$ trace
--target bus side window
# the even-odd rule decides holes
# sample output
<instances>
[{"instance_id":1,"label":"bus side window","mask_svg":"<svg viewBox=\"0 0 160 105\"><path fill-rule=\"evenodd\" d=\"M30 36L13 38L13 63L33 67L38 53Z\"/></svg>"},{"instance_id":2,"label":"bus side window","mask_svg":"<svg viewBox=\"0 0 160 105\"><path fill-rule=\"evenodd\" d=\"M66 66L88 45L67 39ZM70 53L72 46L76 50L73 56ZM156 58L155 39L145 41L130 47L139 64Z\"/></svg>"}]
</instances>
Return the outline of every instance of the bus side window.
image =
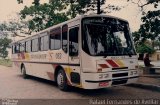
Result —
<instances>
[{"instance_id":1,"label":"bus side window","mask_svg":"<svg viewBox=\"0 0 160 105\"><path fill-rule=\"evenodd\" d=\"M49 49L49 45L48 41L49 43L48 35L47 35L42 38L44 38L43 42L44 40L43 46L43 50L45 50L45 51Z\"/></svg>"},{"instance_id":2,"label":"bus side window","mask_svg":"<svg viewBox=\"0 0 160 105\"><path fill-rule=\"evenodd\" d=\"M67 42L68 44L67 38L68 40L67 36L68 30L68 25L63 25L62 28L62 49L66 54L67 52L67 44L68 46Z\"/></svg>"},{"instance_id":3,"label":"bus side window","mask_svg":"<svg viewBox=\"0 0 160 105\"><path fill-rule=\"evenodd\" d=\"M59 28L61 27L54 29L50 31L50 49L53 50L57 50L61 48L61 28Z\"/></svg>"},{"instance_id":4,"label":"bus side window","mask_svg":"<svg viewBox=\"0 0 160 105\"><path fill-rule=\"evenodd\" d=\"M20 51L20 45L18 44L16 44L14 48L14 52L17 53L21 52Z\"/></svg>"},{"instance_id":5,"label":"bus side window","mask_svg":"<svg viewBox=\"0 0 160 105\"><path fill-rule=\"evenodd\" d=\"M78 37L79 27L76 27L69 30L69 55L72 56L78 56Z\"/></svg>"},{"instance_id":6,"label":"bus side window","mask_svg":"<svg viewBox=\"0 0 160 105\"><path fill-rule=\"evenodd\" d=\"M31 41L30 40L26 42L26 44L25 51L28 52L26 53L31 52Z\"/></svg>"},{"instance_id":7,"label":"bus side window","mask_svg":"<svg viewBox=\"0 0 160 105\"><path fill-rule=\"evenodd\" d=\"M20 43L20 52L24 52L25 50L25 43Z\"/></svg>"},{"instance_id":8,"label":"bus side window","mask_svg":"<svg viewBox=\"0 0 160 105\"><path fill-rule=\"evenodd\" d=\"M49 47L48 44L48 35L40 37L40 50L43 51L47 51Z\"/></svg>"},{"instance_id":9,"label":"bus side window","mask_svg":"<svg viewBox=\"0 0 160 105\"><path fill-rule=\"evenodd\" d=\"M39 48L38 49L39 44L38 41L39 43L38 38L36 38L32 40L32 52L37 52Z\"/></svg>"}]
</instances>

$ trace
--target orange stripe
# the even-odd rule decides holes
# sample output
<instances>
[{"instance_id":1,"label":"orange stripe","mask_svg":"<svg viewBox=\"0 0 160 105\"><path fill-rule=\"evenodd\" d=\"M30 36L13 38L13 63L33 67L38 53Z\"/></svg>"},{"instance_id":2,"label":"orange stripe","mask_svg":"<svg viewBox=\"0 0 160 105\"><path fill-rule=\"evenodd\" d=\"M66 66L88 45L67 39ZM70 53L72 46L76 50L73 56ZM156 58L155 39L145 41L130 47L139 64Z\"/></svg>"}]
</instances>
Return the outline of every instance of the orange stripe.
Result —
<instances>
[{"instance_id":1,"label":"orange stripe","mask_svg":"<svg viewBox=\"0 0 160 105\"><path fill-rule=\"evenodd\" d=\"M124 63L120 60L113 60L121 67L125 67Z\"/></svg>"}]
</instances>

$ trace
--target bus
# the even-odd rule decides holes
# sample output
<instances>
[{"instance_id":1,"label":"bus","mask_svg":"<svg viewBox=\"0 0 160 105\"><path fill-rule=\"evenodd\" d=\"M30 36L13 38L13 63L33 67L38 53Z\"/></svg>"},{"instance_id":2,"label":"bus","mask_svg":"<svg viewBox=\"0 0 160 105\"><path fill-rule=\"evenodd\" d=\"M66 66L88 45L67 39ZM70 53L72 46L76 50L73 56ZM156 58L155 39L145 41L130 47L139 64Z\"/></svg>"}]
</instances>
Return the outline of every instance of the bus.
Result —
<instances>
[{"instance_id":1,"label":"bus","mask_svg":"<svg viewBox=\"0 0 160 105\"><path fill-rule=\"evenodd\" d=\"M20 71L24 78L25 78L29 75L53 81L55 81L61 90L67 90L69 86L73 86L85 89L95 89L104 88L121 85L133 83L137 81L138 77L138 60L128 22L123 19L111 16L103 15L83 15L70 20L51 27L21 40L17 41L12 44L12 55L13 67Z\"/></svg>"}]
</instances>

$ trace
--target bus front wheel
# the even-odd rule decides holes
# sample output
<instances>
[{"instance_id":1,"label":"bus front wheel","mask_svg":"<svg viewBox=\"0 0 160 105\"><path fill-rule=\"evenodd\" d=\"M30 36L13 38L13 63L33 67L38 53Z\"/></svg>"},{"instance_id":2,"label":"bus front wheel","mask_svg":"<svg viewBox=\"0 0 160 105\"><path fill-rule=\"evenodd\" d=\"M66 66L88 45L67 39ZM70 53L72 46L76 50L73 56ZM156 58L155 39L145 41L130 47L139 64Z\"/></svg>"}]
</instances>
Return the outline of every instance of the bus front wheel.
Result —
<instances>
[{"instance_id":1,"label":"bus front wheel","mask_svg":"<svg viewBox=\"0 0 160 105\"><path fill-rule=\"evenodd\" d=\"M25 66L22 66L21 70L23 78L26 79L27 77Z\"/></svg>"},{"instance_id":2,"label":"bus front wheel","mask_svg":"<svg viewBox=\"0 0 160 105\"><path fill-rule=\"evenodd\" d=\"M64 91L67 91L68 89L67 78L65 73L64 70L59 70L57 75L57 79L55 80L57 80L57 84L59 88L60 89Z\"/></svg>"}]
</instances>

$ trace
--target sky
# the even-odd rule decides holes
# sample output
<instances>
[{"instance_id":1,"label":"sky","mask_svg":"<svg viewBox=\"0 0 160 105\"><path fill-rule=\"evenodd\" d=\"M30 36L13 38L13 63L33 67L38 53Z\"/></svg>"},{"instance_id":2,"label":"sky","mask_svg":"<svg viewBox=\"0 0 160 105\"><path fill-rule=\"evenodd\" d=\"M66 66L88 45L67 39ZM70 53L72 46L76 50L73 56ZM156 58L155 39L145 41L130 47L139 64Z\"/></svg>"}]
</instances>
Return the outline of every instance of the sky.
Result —
<instances>
[{"instance_id":1,"label":"sky","mask_svg":"<svg viewBox=\"0 0 160 105\"><path fill-rule=\"evenodd\" d=\"M16 15L18 12L24 8L24 6L30 6L32 4L33 0L23 0L23 4L18 4L17 0L0 0L0 22L10 20L8 19L12 19L16 18L17 15ZM48 2L48 0L39 0L42 2L40 3Z\"/></svg>"},{"instance_id":2,"label":"sky","mask_svg":"<svg viewBox=\"0 0 160 105\"><path fill-rule=\"evenodd\" d=\"M116 16L127 20L128 20L131 28L132 33L133 32L138 30L141 23L141 15L140 8L138 8L136 4L125 2L128 0L105 0L107 1L105 5L112 4L121 6L125 6L125 8L121 9L122 10L116 12L112 12L106 15L109 15ZM23 4L19 4L18 5L17 0L0 0L0 22L7 21L10 19L12 19L16 18L17 15L16 15L19 11L23 9L25 5L29 6L31 5L33 0L24 0L24 3ZM152 6L148 6L148 7L144 9L146 10L148 10L152 9ZM39 0L42 2L40 3L48 2L48 0ZM146 0L141 0L144 1ZM158 7L159 8L160 10L160 7ZM137 0L133 0L135 1Z\"/></svg>"}]
</instances>

